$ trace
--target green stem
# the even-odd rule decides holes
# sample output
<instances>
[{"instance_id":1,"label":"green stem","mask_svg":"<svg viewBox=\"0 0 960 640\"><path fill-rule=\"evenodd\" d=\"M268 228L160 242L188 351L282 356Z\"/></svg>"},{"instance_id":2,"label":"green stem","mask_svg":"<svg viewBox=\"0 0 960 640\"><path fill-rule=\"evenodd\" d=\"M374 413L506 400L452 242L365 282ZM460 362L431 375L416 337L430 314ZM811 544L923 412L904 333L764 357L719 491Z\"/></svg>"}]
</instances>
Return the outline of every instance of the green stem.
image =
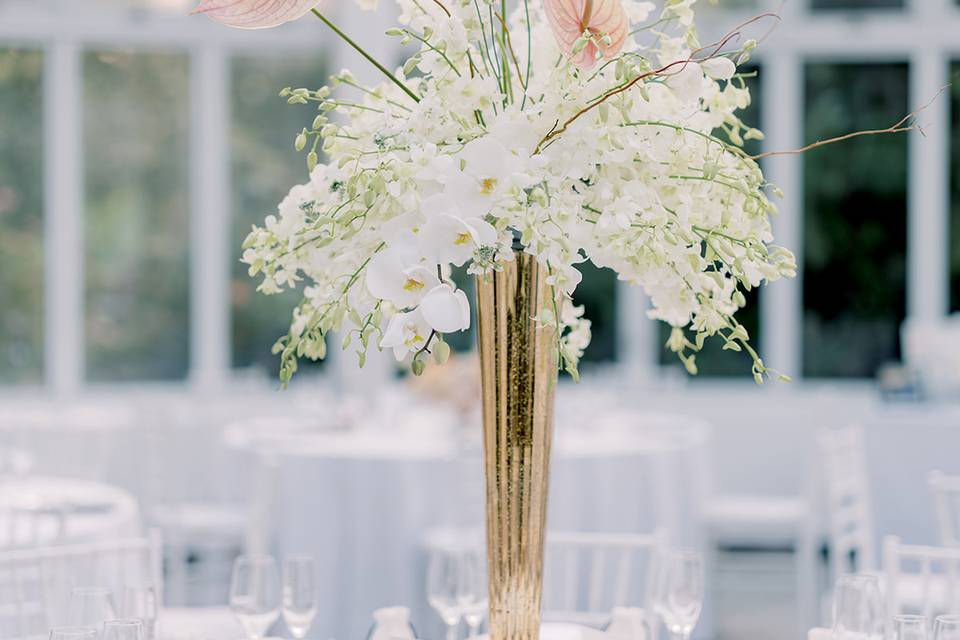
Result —
<instances>
[{"instance_id":1,"label":"green stem","mask_svg":"<svg viewBox=\"0 0 960 640\"><path fill-rule=\"evenodd\" d=\"M385 67L350 38L316 9L311 9L312 13L359 53L416 102L420 101L419 97L396 77Z\"/></svg>"}]
</instances>

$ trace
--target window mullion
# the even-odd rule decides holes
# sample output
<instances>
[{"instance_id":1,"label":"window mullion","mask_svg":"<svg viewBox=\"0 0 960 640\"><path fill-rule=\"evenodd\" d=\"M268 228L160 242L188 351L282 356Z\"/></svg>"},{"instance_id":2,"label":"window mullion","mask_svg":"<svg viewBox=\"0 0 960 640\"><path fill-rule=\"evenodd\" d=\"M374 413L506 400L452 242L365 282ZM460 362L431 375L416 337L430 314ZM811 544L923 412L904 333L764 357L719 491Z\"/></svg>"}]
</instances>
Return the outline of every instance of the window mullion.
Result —
<instances>
[{"instance_id":1,"label":"window mullion","mask_svg":"<svg viewBox=\"0 0 960 640\"><path fill-rule=\"evenodd\" d=\"M82 385L84 365L84 255L82 131L82 67L80 46L72 41L56 41L46 46L44 76L44 172L45 208L44 236L45 266L44 298L45 338L44 364L47 383L55 392L74 392Z\"/></svg>"},{"instance_id":2,"label":"window mullion","mask_svg":"<svg viewBox=\"0 0 960 640\"><path fill-rule=\"evenodd\" d=\"M910 146L908 206L908 313L910 317L928 320L939 318L947 313L949 292L948 257L949 215L949 187L948 162L950 121L949 120L949 98L940 94L917 118L923 128L928 130L928 136L917 130L910 133ZM913 55L910 66L910 104L916 110L931 101L949 81L948 62L940 52L922 50Z\"/></svg>"},{"instance_id":3,"label":"window mullion","mask_svg":"<svg viewBox=\"0 0 960 640\"><path fill-rule=\"evenodd\" d=\"M220 46L206 45L193 51L191 59L191 161L192 165L190 252L190 376L193 383L202 386L213 386L224 382L228 374L230 358L229 240L230 236L229 199L229 166L228 131L230 120L228 101L228 65L225 51Z\"/></svg>"},{"instance_id":4,"label":"window mullion","mask_svg":"<svg viewBox=\"0 0 960 640\"><path fill-rule=\"evenodd\" d=\"M791 376L798 377L802 374L802 348L803 304L802 288L803 238L803 171L801 158L792 154L766 159L764 168L767 180L780 187L784 194L783 199L774 199L780 214L773 219L775 242L794 251L798 264L797 278L777 281L764 288L760 296L761 303L762 353L766 364ZM771 52L762 59L764 82L762 113L766 150L786 150L799 148L802 144L802 133L804 118L803 91L803 59L789 51L781 52L771 48Z\"/></svg>"}]
</instances>

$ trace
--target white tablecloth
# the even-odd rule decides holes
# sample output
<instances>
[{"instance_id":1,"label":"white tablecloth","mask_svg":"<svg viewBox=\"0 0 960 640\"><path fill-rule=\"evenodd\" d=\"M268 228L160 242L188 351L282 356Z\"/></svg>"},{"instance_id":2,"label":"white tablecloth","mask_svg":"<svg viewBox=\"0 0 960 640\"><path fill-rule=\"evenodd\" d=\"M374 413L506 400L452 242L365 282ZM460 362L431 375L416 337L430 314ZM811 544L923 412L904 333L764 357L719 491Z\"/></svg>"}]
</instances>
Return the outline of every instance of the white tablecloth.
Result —
<instances>
[{"instance_id":1,"label":"white tablecloth","mask_svg":"<svg viewBox=\"0 0 960 640\"><path fill-rule=\"evenodd\" d=\"M412 608L412 621L419 630L434 629L437 621L425 602L425 536L431 528L452 526L481 528L483 501L481 454L478 437L458 442L446 430L425 428L420 431L402 428L323 434L297 440L295 448L273 450L267 457L275 464L274 550L277 554L310 553L318 559L321 582L320 609L311 635L341 639L365 637L371 623L370 612L379 607L401 604ZM694 509L698 498L706 427L650 415L640 423L623 424L587 431L559 428L555 442L548 527L552 530L624 532L647 532L658 526L668 527L679 543L697 543Z\"/></svg>"},{"instance_id":2,"label":"white tablecloth","mask_svg":"<svg viewBox=\"0 0 960 640\"><path fill-rule=\"evenodd\" d=\"M124 490L100 483L66 478L44 477L29 477L14 479L0 480L0 547L28 544L48 544L56 542L74 542L131 536L140 533L139 513L136 500Z\"/></svg>"}]
</instances>

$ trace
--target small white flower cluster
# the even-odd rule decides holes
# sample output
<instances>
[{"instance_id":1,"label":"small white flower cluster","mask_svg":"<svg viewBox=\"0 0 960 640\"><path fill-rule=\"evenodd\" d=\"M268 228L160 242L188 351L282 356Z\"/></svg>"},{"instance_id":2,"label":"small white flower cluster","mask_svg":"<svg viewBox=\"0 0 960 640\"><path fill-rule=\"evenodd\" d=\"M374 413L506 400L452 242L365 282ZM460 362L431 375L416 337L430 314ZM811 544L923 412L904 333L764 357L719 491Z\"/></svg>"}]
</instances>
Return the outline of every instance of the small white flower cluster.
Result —
<instances>
[{"instance_id":1,"label":"small white flower cluster","mask_svg":"<svg viewBox=\"0 0 960 640\"><path fill-rule=\"evenodd\" d=\"M769 374L734 315L745 303L743 291L796 272L792 253L773 245L769 217L774 211L760 167L739 145L761 133L744 125L735 113L749 104L750 94L736 69L756 43L728 52L717 46L700 47L692 23L692 0L668 0L659 18L645 28L653 3L628 0L623 5L634 29L619 54L583 70L569 61L588 41L606 37L586 30L571 54L560 52L541 7L525 2L504 19L501 6L486 0L400 0L402 26L387 32L419 47L392 82L363 87L345 70L322 90L284 89L288 102L318 102L319 116L297 137L296 148L308 150L309 183L295 186L274 215L247 237L243 258L265 294L307 283L288 334L274 346L282 356L281 379L288 381L300 356L323 358L327 332L344 331L344 346L355 344L362 364L368 347L391 348L398 359L410 358L415 373L422 371L427 353L442 361L449 352L442 335L469 328L470 312L466 295L451 281L451 266L482 274L511 259L514 238L547 269L555 298L540 320L560 324L560 354L571 374L590 339L589 324L571 301L581 277L576 265L586 260L614 270L621 280L642 286L652 301L650 315L675 327L668 345L694 373L695 355L707 337L719 335L727 349L749 351L758 381ZM655 35L654 47L641 47L635 37Z\"/></svg>"}]
</instances>

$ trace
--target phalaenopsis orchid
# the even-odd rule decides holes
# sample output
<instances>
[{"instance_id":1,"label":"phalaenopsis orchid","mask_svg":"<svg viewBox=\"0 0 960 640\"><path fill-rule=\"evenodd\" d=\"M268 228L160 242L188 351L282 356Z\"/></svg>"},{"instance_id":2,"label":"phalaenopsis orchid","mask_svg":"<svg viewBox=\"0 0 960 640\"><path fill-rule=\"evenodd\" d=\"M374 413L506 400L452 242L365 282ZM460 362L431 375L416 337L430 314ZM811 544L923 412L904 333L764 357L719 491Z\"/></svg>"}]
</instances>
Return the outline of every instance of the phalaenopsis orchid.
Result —
<instances>
[{"instance_id":1,"label":"phalaenopsis orchid","mask_svg":"<svg viewBox=\"0 0 960 640\"><path fill-rule=\"evenodd\" d=\"M792 252L774 245L769 218L777 210L757 158L743 150L743 142L763 135L738 117L752 99L741 69L759 42L748 34L776 21L776 16L759 16L714 43L701 43L694 25L693 0L665 0L657 15L654 2L628 0L399 0L399 24L386 33L415 48L406 63L395 70L372 57L316 7L317 0L203 0L195 10L234 27L269 27L311 12L379 69L385 81L369 87L342 70L320 89L285 87L279 94L289 102L317 105L316 119L295 136L295 149L305 151L309 174L245 240L243 258L267 295L303 285L303 298L293 311L290 329L273 347L281 357L281 380L290 381L300 357L324 358L331 331L357 350L361 366L369 348L389 349L419 374L429 356L441 362L450 353L444 335L470 328L470 305L454 274L494 271L513 256L514 238L547 269L553 294L536 321L558 327L560 360L572 375L590 339L590 324L574 301L583 261L614 270L620 280L643 287L652 304L648 315L673 326L667 345L694 374L697 354L708 337L721 340L725 349L748 353L757 382L773 374L749 343L749 334L735 318L748 290L797 272ZM907 119L889 131L913 128Z\"/></svg>"}]
</instances>

